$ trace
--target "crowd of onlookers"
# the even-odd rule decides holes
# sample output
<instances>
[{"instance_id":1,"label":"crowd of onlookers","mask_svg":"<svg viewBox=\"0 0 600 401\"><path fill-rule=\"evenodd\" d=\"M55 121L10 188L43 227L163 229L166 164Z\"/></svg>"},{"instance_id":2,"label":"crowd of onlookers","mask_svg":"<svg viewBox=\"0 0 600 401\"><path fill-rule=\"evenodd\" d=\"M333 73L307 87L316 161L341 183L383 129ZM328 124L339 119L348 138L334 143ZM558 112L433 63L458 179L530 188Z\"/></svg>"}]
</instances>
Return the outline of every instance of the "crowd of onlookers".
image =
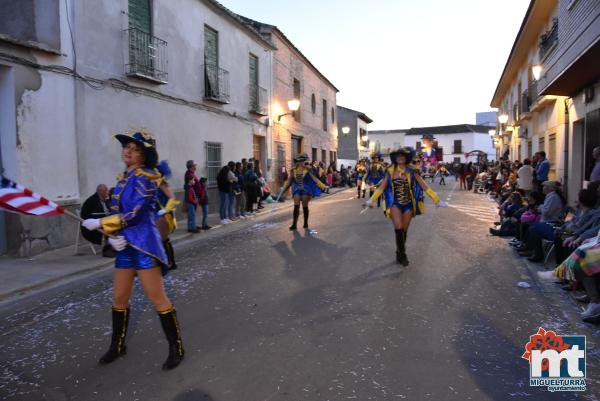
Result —
<instances>
[{"instance_id":1,"label":"crowd of onlookers","mask_svg":"<svg viewBox=\"0 0 600 401\"><path fill-rule=\"evenodd\" d=\"M240 219L245 219L260 213L266 203L281 202L285 201L285 194L274 194L264 176L259 161L252 158L235 162L231 161L221 167L216 177L216 184L218 191L219 217L221 224L225 225ZM194 233L212 228L207 224L208 210L208 183L205 177L196 177L196 165L192 159L186 163L185 186L185 202L184 209L187 209L188 219L188 231ZM337 187L346 185L349 173L347 168L336 169L335 162L326 167L323 162L313 161L309 166L311 173L329 187ZM292 173L284 166L279 166L276 182L282 187ZM202 213L202 222L201 226L196 226L196 212L199 208Z\"/></svg>"},{"instance_id":2,"label":"crowd of onlookers","mask_svg":"<svg viewBox=\"0 0 600 401\"><path fill-rule=\"evenodd\" d=\"M540 277L553 279L566 290L572 290L576 300L589 304L582 314L583 320L589 322L600 321L600 293L598 287L600 283L600 176L600 147L593 149L593 156L596 161L587 186L578 193L577 202L573 205L568 205L559 182L548 179L551 165L544 152L539 152L530 160L509 162L505 161L479 165L477 171L473 170L469 173L474 177L474 190L487 193L498 202L499 218L494 227L489 229L491 235L512 238L509 243L519 255L534 263L546 263L554 255L553 266L559 266L551 272L540 273Z\"/></svg>"}]
</instances>

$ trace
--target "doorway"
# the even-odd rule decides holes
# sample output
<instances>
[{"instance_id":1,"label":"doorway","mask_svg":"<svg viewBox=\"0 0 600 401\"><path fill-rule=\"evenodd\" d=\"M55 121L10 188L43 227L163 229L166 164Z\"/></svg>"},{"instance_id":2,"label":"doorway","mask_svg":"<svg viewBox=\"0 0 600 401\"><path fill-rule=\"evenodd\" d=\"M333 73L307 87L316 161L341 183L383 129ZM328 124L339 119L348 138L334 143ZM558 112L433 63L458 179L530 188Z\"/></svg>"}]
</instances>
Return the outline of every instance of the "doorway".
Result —
<instances>
[{"instance_id":1,"label":"doorway","mask_svg":"<svg viewBox=\"0 0 600 401\"><path fill-rule=\"evenodd\" d=\"M16 166L17 166L16 155L17 146L16 142L15 93L14 72L12 68L0 65L0 170L2 175L10 179L16 179L17 175ZM6 216L5 212L0 212L0 254L7 253L7 233Z\"/></svg>"}]
</instances>

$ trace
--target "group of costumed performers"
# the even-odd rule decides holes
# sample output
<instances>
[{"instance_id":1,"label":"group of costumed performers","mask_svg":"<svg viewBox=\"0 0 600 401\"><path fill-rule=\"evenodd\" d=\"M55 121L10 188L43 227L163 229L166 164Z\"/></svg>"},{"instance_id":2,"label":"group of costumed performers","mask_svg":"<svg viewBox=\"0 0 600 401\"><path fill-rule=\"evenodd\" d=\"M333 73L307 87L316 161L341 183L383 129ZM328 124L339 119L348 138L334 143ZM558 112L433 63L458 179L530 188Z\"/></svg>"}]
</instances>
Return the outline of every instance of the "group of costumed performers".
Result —
<instances>
[{"instance_id":1,"label":"group of costumed performers","mask_svg":"<svg viewBox=\"0 0 600 401\"><path fill-rule=\"evenodd\" d=\"M387 217L391 219L395 229L396 247L396 261L404 266L409 264L406 251L407 232L413 217L424 213L424 193L428 195L438 207L446 207L447 203L440 201L438 196L426 183L419 173L418 169L410 164L415 154L413 148L405 147L390 153L391 164L388 168L383 179L370 199L366 201L365 206L371 208L378 199L383 196L385 212Z\"/></svg>"},{"instance_id":2,"label":"group of costumed performers","mask_svg":"<svg viewBox=\"0 0 600 401\"><path fill-rule=\"evenodd\" d=\"M366 164L364 160L360 160L356 166L356 175L355 177L357 189L357 198L360 199L362 193L362 198L365 198L366 190L366 186L364 178L367 174L367 169Z\"/></svg>"},{"instance_id":3,"label":"group of costumed performers","mask_svg":"<svg viewBox=\"0 0 600 401\"><path fill-rule=\"evenodd\" d=\"M147 296L157 312L169 347L168 356L162 367L165 371L177 367L184 357L184 352L180 329L175 309L165 293L163 277L174 263L170 242L166 245L157 226L157 219L165 218L175 210L176 202L165 181L166 169L162 173L157 169L158 157L155 141L149 133L143 132L129 132L115 136L122 146L122 159L126 167L124 174L120 177L111 198L111 214L101 219L87 219L82 222L83 226L89 230L99 229L109 235L109 242L116 252L113 292L112 321L112 337L108 351L100 358L99 364L107 364L126 354L125 342L130 314L129 302L135 277L138 277ZM164 205L161 210L157 212L157 205ZM167 228L164 233L169 233L171 229Z\"/></svg>"},{"instance_id":4,"label":"group of costumed performers","mask_svg":"<svg viewBox=\"0 0 600 401\"><path fill-rule=\"evenodd\" d=\"M329 188L312 174L309 166L307 166L308 156L304 153L294 157L294 166L288 179L281 190L278 199L283 194L291 187L294 201L293 218L293 222L289 229L293 231L297 229L297 223L300 212L300 203L303 208L304 228L308 230L309 208L309 203L312 197L319 196L322 192L328 192Z\"/></svg>"},{"instance_id":5,"label":"group of costumed performers","mask_svg":"<svg viewBox=\"0 0 600 401\"><path fill-rule=\"evenodd\" d=\"M385 170L382 159L380 154L376 154L378 155L372 157L372 163L368 166L366 174L364 178L365 185L369 187L369 196L372 197L377 187L385 176ZM378 198L377 203L377 207L380 207L381 202L381 198Z\"/></svg>"}]
</instances>

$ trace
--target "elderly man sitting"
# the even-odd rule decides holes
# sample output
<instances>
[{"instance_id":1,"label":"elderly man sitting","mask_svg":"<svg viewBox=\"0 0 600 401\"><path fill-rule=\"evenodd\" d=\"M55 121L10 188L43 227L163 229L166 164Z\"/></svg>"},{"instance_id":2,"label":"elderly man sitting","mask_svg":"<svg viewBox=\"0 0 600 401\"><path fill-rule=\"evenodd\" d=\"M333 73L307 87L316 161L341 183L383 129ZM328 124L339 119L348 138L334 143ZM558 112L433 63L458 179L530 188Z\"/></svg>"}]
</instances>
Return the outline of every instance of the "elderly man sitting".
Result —
<instances>
[{"instance_id":1,"label":"elderly man sitting","mask_svg":"<svg viewBox=\"0 0 600 401\"><path fill-rule=\"evenodd\" d=\"M101 218L109 214L109 189L105 184L101 184L96 187L96 192L87 199L83 203L80 215L83 219L96 218ZM96 230L91 231L81 226L81 232L84 238L91 243L99 245L103 244L103 234ZM114 257L114 252L111 247L105 244L103 251L103 256L108 257Z\"/></svg>"}]
</instances>

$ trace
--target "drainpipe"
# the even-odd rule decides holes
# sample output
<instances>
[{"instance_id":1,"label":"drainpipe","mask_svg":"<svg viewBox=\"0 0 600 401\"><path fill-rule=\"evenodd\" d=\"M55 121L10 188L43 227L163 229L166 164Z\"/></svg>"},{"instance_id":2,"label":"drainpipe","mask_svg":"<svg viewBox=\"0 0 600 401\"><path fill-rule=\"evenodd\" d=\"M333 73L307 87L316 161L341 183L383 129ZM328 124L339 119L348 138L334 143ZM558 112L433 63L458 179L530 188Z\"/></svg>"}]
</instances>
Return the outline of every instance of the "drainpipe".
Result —
<instances>
[{"instance_id":1,"label":"drainpipe","mask_svg":"<svg viewBox=\"0 0 600 401\"><path fill-rule=\"evenodd\" d=\"M563 148L564 158L563 186L565 195L568 200L569 184L568 186L569 180L569 172L568 174L570 160L569 159L569 137L570 133L569 126L569 102L570 98L564 99L564 106L565 110L564 115L565 120L564 125L564 144Z\"/></svg>"}]
</instances>

